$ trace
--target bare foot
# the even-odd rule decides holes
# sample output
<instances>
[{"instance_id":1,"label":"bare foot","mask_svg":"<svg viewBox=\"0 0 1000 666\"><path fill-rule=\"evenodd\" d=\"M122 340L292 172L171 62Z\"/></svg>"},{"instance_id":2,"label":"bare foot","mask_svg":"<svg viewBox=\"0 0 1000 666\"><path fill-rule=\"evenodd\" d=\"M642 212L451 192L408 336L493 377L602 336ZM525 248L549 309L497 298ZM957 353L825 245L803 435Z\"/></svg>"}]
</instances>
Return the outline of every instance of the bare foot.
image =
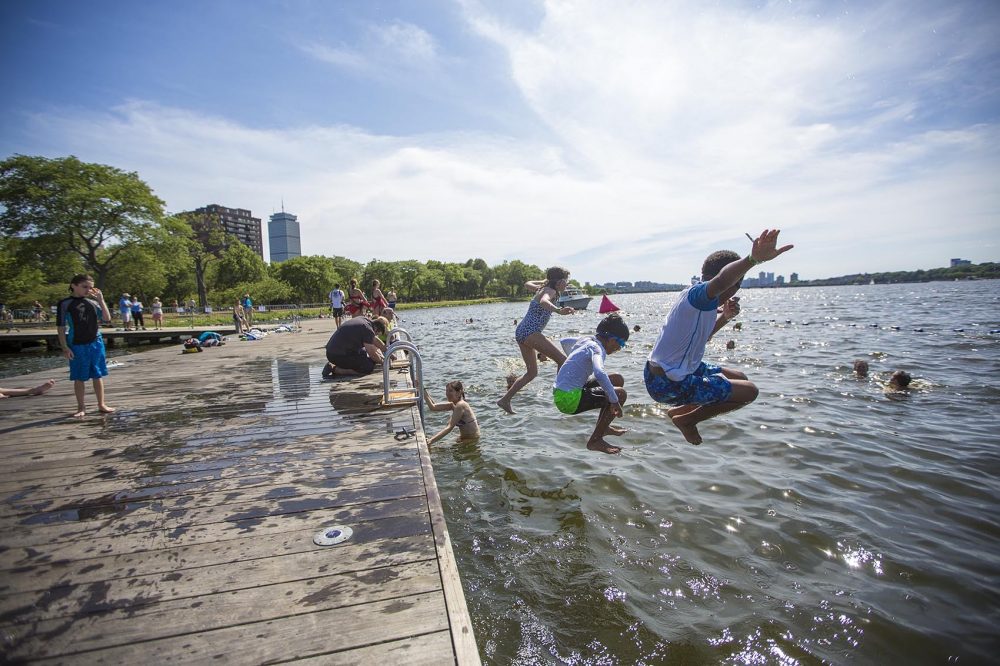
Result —
<instances>
[{"instance_id":1,"label":"bare foot","mask_svg":"<svg viewBox=\"0 0 1000 666\"><path fill-rule=\"evenodd\" d=\"M55 379L50 379L45 382L33 388L29 391L29 395L40 395L49 390L53 387L55 383Z\"/></svg>"},{"instance_id":2,"label":"bare foot","mask_svg":"<svg viewBox=\"0 0 1000 666\"><path fill-rule=\"evenodd\" d=\"M615 446L609 444L602 439L594 441L588 441L587 448L590 450L603 452L609 454L619 454L622 448Z\"/></svg>"},{"instance_id":3,"label":"bare foot","mask_svg":"<svg viewBox=\"0 0 1000 666\"><path fill-rule=\"evenodd\" d=\"M8 398L9 396L3 393L0 393L0 399Z\"/></svg>"},{"instance_id":4,"label":"bare foot","mask_svg":"<svg viewBox=\"0 0 1000 666\"><path fill-rule=\"evenodd\" d=\"M114 408L112 408L105 405L100 405L98 410L102 413L107 414L113 413L117 410Z\"/></svg>"},{"instance_id":5,"label":"bare foot","mask_svg":"<svg viewBox=\"0 0 1000 666\"><path fill-rule=\"evenodd\" d=\"M72 418L83 418L86 414L85 410L81 409L76 412L72 415Z\"/></svg>"},{"instance_id":6,"label":"bare foot","mask_svg":"<svg viewBox=\"0 0 1000 666\"><path fill-rule=\"evenodd\" d=\"M686 423L683 416L673 417L672 421L687 441L692 444L697 445L701 444L703 441L695 424Z\"/></svg>"},{"instance_id":7,"label":"bare foot","mask_svg":"<svg viewBox=\"0 0 1000 666\"><path fill-rule=\"evenodd\" d=\"M612 425L609 425L605 432L605 436L620 436L628 432L628 429Z\"/></svg>"},{"instance_id":8,"label":"bare foot","mask_svg":"<svg viewBox=\"0 0 1000 666\"><path fill-rule=\"evenodd\" d=\"M505 401L502 398L496 402L497 406L498 406L509 414L513 414L515 413L512 408L509 401Z\"/></svg>"}]
</instances>

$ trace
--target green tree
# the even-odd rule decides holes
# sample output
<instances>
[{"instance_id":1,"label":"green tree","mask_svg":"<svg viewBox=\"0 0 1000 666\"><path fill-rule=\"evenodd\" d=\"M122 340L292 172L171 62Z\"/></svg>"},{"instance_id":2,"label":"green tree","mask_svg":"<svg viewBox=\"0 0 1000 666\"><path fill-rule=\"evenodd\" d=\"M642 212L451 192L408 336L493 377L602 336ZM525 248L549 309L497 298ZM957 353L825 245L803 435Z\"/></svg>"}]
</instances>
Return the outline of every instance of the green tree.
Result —
<instances>
[{"instance_id":1,"label":"green tree","mask_svg":"<svg viewBox=\"0 0 1000 666\"><path fill-rule=\"evenodd\" d=\"M334 269L333 264L327 257L319 256L300 256L282 262L272 267L274 276L291 287L293 300L303 303L311 303L324 302L334 283L343 282Z\"/></svg>"},{"instance_id":2,"label":"green tree","mask_svg":"<svg viewBox=\"0 0 1000 666\"><path fill-rule=\"evenodd\" d=\"M268 277L268 269L262 258L248 247L239 241L231 240L230 244L223 252L218 261L214 264L212 273L214 290L225 290L243 283L253 283L261 281Z\"/></svg>"},{"instance_id":3,"label":"green tree","mask_svg":"<svg viewBox=\"0 0 1000 666\"><path fill-rule=\"evenodd\" d=\"M114 297L126 291L134 296L141 296L147 309L152 296L162 293L167 284L167 268L156 254L155 247L151 245L145 246L134 245L123 250L120 254L119 259L109 270L107 278L109 304Z\"/></svg>"},{"instance_id":4,"label":"green tree","mask_svg":"<svg viewBox=\"0 0 1000 666\"><path fill-rule=\"evenodd\" d=\"M261 280L253 282L242 282L221 291L213 292L213 298L216 304L225 307L230 307L246 293L251 293L255 305L270 304L286 304L293 301L293 288L283 281L272 277L267 277Z\"/></svg>"},{"instance_id":5,"label":"green tree","mask_svg":"<svg viewBox=\"0 0 1000 666\"><path fill-rule=\"evenodd\" d=\"M163 215L163 203L136 174L105 165L82 162L73 156L55 159L16 155L0 162L0 231L7 236L39 239L51 248L78 256L93 275L98 286L102 287L109 272L124 251L147 240Z\"/></svg>"},{"instance_id":6,"label":"green tree","mask_svg":"<svg viewBox=\"0 0 1000 666\"><path fill-rule=\"evenodd\" d=\"M226 238L217 215L188 212L173 217L165 222L164 227L178 240L189 259L199 300L200 306L205 307L208 303L208 267L217 260L225 248ZM175 283L180 282L176 278L180 277L175 274ZM183 300L183 294L177 298Z\"/></svg>"}]
</instances>

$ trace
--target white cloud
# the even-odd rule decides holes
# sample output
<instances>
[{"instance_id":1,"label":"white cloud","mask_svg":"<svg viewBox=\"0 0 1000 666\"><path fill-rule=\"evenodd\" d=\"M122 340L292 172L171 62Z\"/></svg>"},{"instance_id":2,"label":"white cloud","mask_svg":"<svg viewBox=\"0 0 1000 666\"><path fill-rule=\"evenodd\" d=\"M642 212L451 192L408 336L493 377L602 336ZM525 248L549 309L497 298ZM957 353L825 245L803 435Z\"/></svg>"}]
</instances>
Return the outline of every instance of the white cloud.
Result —
<instances>
[{"instance_id":1,"label":"white cloud","mask_svg":"<svg viewBox=\"0 0 1000 666\"><path fill-rule=\"evenodd\" d=\"M680 3L551 2L534 27L511 29L475 5L465 5L471 29L508 54L512 79L531 110L551 131L550 137L532 140L457 130L430 135L378 135L359 127L319 126L262 130L151 103L133 102L107 113L36 115L28 130L48 154L68 154L138 171L176 211L214 202L247 208L266 219L284 197L286 209L301 217L304 251L358 258L462 260L480 255L492 263L515 257L542 265L564 262L583 280L636 279L684 281L716 247L746 248L745 233L778 226L797 248L772 269L809 278L859 271L931 267L958 255L979 261L996 260L1000 196L994 182L1000 155L1000 131L992 122L927 121L927 87L968 75L955 68L983 56L965 44L940 43L942 58L928 57L916 33L923 29L883 4L863 19L835 21L790 13L777 4L758 11ZM356 47L310 47L312 55L358 71L395 61L441 63L443 46L412 24L393 23L366 31ZM955 27L955 16L942 13L932 24ZM886 25L893 25L892 39L881 39Z\"/></svg>"},{"instance_id":2,"label":"white cloud","mask_svg":"<svg viewBox=\"0 0 1000 666\"><path fill-rule=\"evenodd\" d=\"M335 46L314 42L296 44L303 52L320 61L351 71L372 75L378 74L389 75L397 68L412 69L434 68L438 60L438 48L434 37L418 26L405 22L395 21L384 25L368 25L361 31L357 44L353 46L342 44Z\"/></svg>"}]
</instances>

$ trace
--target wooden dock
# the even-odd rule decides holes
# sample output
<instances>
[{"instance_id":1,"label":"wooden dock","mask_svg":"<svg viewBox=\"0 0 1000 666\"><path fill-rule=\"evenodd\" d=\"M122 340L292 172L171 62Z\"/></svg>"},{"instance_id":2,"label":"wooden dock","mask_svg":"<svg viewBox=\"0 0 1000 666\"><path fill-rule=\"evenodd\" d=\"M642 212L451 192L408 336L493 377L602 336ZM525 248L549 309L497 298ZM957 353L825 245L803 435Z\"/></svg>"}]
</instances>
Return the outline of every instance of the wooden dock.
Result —
<instances>
[{"instance_id":1,"label":"wooden dock","mask_svg":"<svg viewBox=\"0 0 1000 666\"><path fill-rule=\"evenodd\" d=\"M155 344L173 342L180 342L191 337L197 337L204 332L213 331L225 336L235 334L235 326L231 325L208 327L173 327L157 330L151 329L136 331L128 331L104 326L101 331L107 347L114 347L120 344L132 346L146 343ZM19 350L25 347L45 345L50 349L59 349L57 329L50 327L35 327L0 333L0 348ZM266 330L275 329L274 323L260 327Z\"/></svg>"},{"instance_id":2,"label":"wooden dock","mask_svg":"<svg viewBox=\"0 0 1000 666\"><path fill-rule=\"evenodd\" d=\"M88 384L88 415L81 420L67 418L76 406L65 370L1 380L4 385L31 386L50 376L60 380L45 396L0 399L0 617L3 663L273 663L293 661L328 664L479 663L479 657L444 519L419 414L414 406L380 408L382 376L321 382L325 345L334 322L306 322L303 332L273 334L260 341L234 342L196 354L180 354L180 347L132 355L107 378L108 401L118 412L99 416ZM354 533L339 545L317 546L312 537L333 526L350 528ZM395 368L391 381L406 386L408 371Z\"/></svg>"}]
</instances>

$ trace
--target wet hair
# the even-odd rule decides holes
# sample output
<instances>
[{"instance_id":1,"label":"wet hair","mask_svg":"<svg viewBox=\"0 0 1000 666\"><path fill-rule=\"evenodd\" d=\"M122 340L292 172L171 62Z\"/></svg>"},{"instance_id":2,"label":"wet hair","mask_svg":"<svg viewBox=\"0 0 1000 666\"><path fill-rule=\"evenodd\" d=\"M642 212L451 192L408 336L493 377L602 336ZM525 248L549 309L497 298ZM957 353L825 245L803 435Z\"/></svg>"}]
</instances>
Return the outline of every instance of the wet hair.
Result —
<instances>
[{"instance_id":1,"label":"wet hair","mask_svg":"<svg viewBox=\"0 0 1000 666\"><path fill-rule=\"evenodd\" d=\"M711 253L705 260L702 267L702 281L708 281L715 277L728 264L741 259L740 255L733 251L729 250L721 250Z\"/></svg>"},{"instance_id":2,"label":"wet hair","mask_svg":"<svg viewBox=\"0 0 1000 666\"><path fill-rule=\"evenodd\" d=\"M93 278L88 274L77 274L71 277L69 290L72 291L72 287L83 283L89 281L93 282Z\"/></svg>"},{"instance_id":3,"label":"wet hair","mask_svg":"<svg viewBox=\"0 0 1000 666\"><path fill-rule=\"evenodd\" d=\"M460 394L462 400L466 398L464 388L462 381L456 380L448 383L445 387L452 389L456 391Z\"/></svg>"},{"instance_id":4,"label":"wet hair","mask_svg":"<svg viewBox=\"0 0 1000 666\"><path fill-rule=\"evenodd\" d=\"M384 334L388 329L388 320L383 317L377 317L371 321L371 324L376 333Z\"/></svg>"},{"instance_id":5,"label":"wet hair","mask_svg":"<svg viewBox=\"0 0 1000 666\"><path fill-rule=\"evenodd\" d=\"M597 335L604 338L613 337L619 338L624 341L627 341L630 335L630 331L627 325L617 313L611 313L604 318L597 326Z\"/></svg>"},{"instance_id":6,"label":"wet hair","mask_svg":"<svg viewBox=\"0 0 1000 666\"><path fill-rule=\"evenodd\" d=\"M892 374L890 383L900 388L907 388L911 382L912 376L908 373L901 370L897 370Z\"/></svg>"},{"instance_id":7,"label":"wet hair","mask_svg":"<svg viewBox=\"0 0 1000 666\"><path fill-rule=\"evenodd\" d=\"M869 365L867 361L859 359L854 361L853 366L854 372L861 376L867 376L869 369Z\"/></svg>"},{"instance_id":8,"label":"wet hair","mask_svg":"<svg viewBox=\"0 0 1000 666\"><path fill-rule=\"evenodd\" d=\"M565 268L558 266L552 266L546 272L546 286L555 289L556 284L561 280L568 279L570 272Z\"/></svg>"}]
</instances>

